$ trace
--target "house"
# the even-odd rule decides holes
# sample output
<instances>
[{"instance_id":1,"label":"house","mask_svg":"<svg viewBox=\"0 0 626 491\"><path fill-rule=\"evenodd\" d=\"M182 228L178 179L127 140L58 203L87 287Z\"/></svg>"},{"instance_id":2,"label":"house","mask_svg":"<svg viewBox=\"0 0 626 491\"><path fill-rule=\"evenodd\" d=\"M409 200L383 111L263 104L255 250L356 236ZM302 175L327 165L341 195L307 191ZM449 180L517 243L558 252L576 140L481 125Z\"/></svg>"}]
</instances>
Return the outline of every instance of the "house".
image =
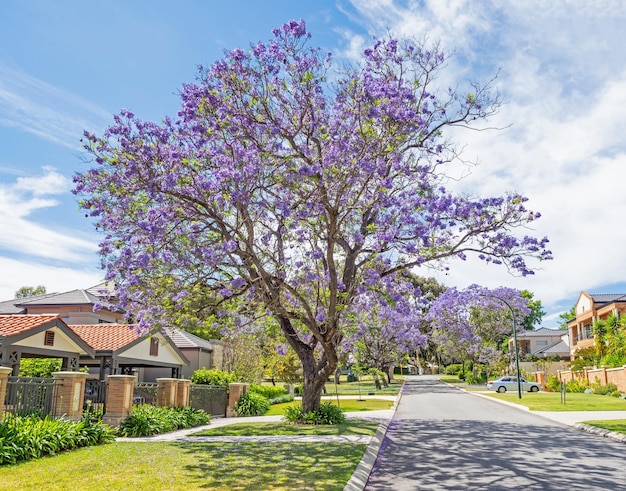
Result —
<instances>
[{"instance_id":1,"label":"house","mask_svg":"<svg viewBox=\"0 0 626 491\"><path fill-rule=\"evenodd\" d=\"M182 368L182 378L190 378L195 370L203 368L217 368L222 367L223 351L223 341L217 340L207 340L185 331L171 327L166 327L162 329L169 337L181 352L189 361L189 365ZM144 381L151 381L157 378L167 376L163 369L153 368L144 368L141 375Z\"/></svg>"},{"instance_id":2,"label":"house","mask_svg":"<svg viewBox=\"0 0 626 491\"><path fill-rule=\"evenodd\" d=\"M106 375L130 374L137 374L140 368L159 368L167 370L163 377L179 378L183 368L190 363L168 336L159 330L155 330L148 332L139 332L137 325L123 324L86 324L84 325L70 325L69 328L93 350L94 355L91 359L86 357L80 357L80 365L90 367L90 373L98 373L98 380L104 380Z\"/></svg>"},{"instance_id":3,"label":"house","mask_svg":"<svg viewBox=\"0 0 626 491\"><path fill-rule=\"evenodd\" d=\"M589 294L582 291L575 306L575 311L576 317L568 322L568 327L570 343L569 346L571 359L574 359L577 350L594 346L595 342L592 332L592 327L595 321L607 319L612 313L619 317L626 312L626 294Z\"/></svg>"},{"instance_id":4,"label":"house","mask_svg":"<svg viewBox=\"0 0 626 491\"><path fill-rule=\"evenodd\" d=\"M517 334L519 358L523 358L527 355L533 355L542 358L556 356L569 359L570 352L569 349L569 335L568 331L562 330L543 328L532 330L527 330ZM514 338L509 338L509 352L514 353Z\"/></svg>"},{"instance_id":5,"label":"house","mask_svg":"<svg viewBox=\"0 0 626 491\"><path fill-rule=\"evenodd\" d=\"M42 314L55 313L60 315L66 324L84 324L121 323L124 319L124 311L115 308L108 303L102 295L96 295L99 285L87 290L74 290L67 292L46 294L0 302L0 314ZM94 311L95 306L101 306L100 310Z\"/></svg>"},{"instance_id":6,"label":"house","mask_svg":"<svg viewBox=\"0 0 626 491\"><path fill-rule=\"evenodd\" d=\"M80 359L93 360L95 355L94 351L84 340L68 327L59 314L12 314L8 315L0 315L0 366L10 367L14 376L18 375L21 358L62 358L62 370L77 370Z\"/></svg>"},{"instance_id":7,"label":"house","mask_svg":"<svg viewBox=\"0 0 626 491\"><path fill-rule=\"evenodd\" d=\"M133 370L138 376L140 381L153 381L158 377L171 377L173 372L189 378L195 370L202 368L222 368L223 342L218 340L208 341L181 330L169 327L165 329L165 335L168 339L165 344L171 343L178 351L178 355L182 358L172 359L164 364L150 365L149 360L138 359L134 366L130 362L123 344L111 344L101 350L97 363L82 357L81 362L99 373L118 373ZM111 324L124 325L125 312L114 307L111 302L115 295L111 282L105 282L86 289L79 289L61 293L51 293L0 302L0 314L15 315L52 313L59 316L67 326L83 326L81 332L86 333L88 325L103 326ZM136 341L136 337L129 339L130 334L116 326L101 332L104 337L114 331L120 334L120 342L129 342ZM101 362L106 364L103 372L94 368ZM89 329L91 337L95 331ZM99 310L94 310L97 305Z\"/></svg>"}]
</instances>

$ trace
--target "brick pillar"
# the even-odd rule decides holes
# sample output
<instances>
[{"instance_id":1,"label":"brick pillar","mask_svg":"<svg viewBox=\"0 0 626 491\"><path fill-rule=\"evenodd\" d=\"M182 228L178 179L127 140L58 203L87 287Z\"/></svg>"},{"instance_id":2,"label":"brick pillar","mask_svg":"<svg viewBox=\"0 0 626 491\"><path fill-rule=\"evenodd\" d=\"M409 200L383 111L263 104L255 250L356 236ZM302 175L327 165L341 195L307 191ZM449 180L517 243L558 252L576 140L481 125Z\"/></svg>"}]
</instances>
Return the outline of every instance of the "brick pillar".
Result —
<instances>
[{"instance_id":1,"label":"brick pillar","mask_svg":"<svg viewBox=\"0 0 626 491\"><path fill-rule=\"evenodd\" d=\"M602 379L601 381L602 385L607 385L608 383L607 369L605 365L601 367L602 371Z\"/></svg>"},{"instance_id":2,"label":"brick pillar","mask_svg":"<svg viewBox=\"0 0 626 491\"><path fill-rule=\"evenodd\" d=\"M57 393L55 406L53 410L53 415L57 417L64 417L75 420L82 418L84 399L85 385L88 374L83 372L64 371L60 372L55 372L52 374L54 379Z\"/></svg>"},{"instance_id":3,"label":"brick pillar","mask_svg":"<svg viewBox=\"0 0 626 491\"><path fill-rule=\"evenodd\" d=\"M176 407L177 401L177 392L179 379L173 378L156 378L157 386L157 398L156 405L163 407Z\"/></svg>"},{"instance_id":4,"label":"brick pillar","mask_svg":"<svg viewBox=\"0 0 626 491\"><path fill-rule=\"evenodd\" d=\"M546 386L545 383L546 378L545 376L545 372L543 371L539 371L534 373L536 382L540 384L543 389L544 387L544 390Z\"/></svg>"},{"instance_id":5,"label":"brick pillar","mask_svg":"<svg viewBox=\"0 0 626 491\"><path fill-rule=\"evenodd\" d=\"M6 393L7 389L8 377L12 371L12 367L4 367L0 366L0 420L1 422L4 411Z\"/></svg>"},{"instance_id":6,"label":"brick pillar","mask_svg":"<svg viewBox=\"0 0 626 491\"><path fill-rule=\"evenodd\" d=\"M131 413L134 389L136 378L132 375L109 375L106 377L107 383L106 412L103 418L103 422L113 426L117 426Z\"/></svg>"},{"instance_id":7,"label":"brick pillar","mask_svg":"<svg viewBox=\"0 0 626 491\"><path fill-rule=\"evenodd\" d=\"M238 402L240 397L247 393L248 391L249 384L237 383L230 383L229 386L229 398L228 405L226 413L226 417L235 417L234 406Z\"/></svg>"},{"instance_id":8,"label":"brick pillar","mask_svg":"<svg viewBox=\"0 0 626 491\"><path fill-rule=\"evenodd\" d=\"M176 407L186 407L190 406L190 391L191 381L186 379L178 379L177 385L176 402Z\"/></svg>"}]
</instances>

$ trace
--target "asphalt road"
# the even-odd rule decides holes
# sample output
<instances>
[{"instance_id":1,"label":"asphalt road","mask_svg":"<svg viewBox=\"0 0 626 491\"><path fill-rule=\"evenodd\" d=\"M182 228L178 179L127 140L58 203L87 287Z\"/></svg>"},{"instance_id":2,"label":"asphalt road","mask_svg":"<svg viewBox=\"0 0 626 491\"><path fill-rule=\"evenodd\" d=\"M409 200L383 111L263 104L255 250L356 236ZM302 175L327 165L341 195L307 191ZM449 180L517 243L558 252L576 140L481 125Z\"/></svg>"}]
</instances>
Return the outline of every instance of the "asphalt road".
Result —
<instances>
[{"instance_id":1,"label":"asphalt road","mask_svg":"<svg viewBox=\"0 0 626 491\"><path fill-rule=\"evenodd\" d=\"M584 490L588 491L609 490L626 490L626 444L583 432L525 411L467 393L442 383L434 377L420 376L407 379L404 391L394 418L391 423L365 490L371 491L432 490Z\"/></svg>"}]
</instances>

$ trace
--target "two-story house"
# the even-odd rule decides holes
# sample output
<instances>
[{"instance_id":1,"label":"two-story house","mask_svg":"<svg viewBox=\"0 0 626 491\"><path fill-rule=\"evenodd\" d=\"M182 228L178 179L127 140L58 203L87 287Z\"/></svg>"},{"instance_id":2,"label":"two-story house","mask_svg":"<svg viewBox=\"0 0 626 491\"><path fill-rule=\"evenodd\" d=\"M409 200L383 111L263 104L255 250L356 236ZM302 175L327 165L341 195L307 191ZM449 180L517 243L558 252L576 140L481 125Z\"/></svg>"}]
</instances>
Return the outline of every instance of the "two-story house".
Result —
<instances>
[{"instance_id":1,"label":"two-story house","mask_svg":"<svg viewBox=\"0 0 626 491\"><path fill-rule=\"evenodd\" d=\"M576 317L568 322L568 327L570 342L570 355L573 360L576 355L576 351L583 348L594 346L595 342L592 332L592 327L595 321L600 320L605 320L612 313L619 317L626 312L626 294L589 294L582 291L575 306L575 311Z\"/></svg>"}]
</instances>

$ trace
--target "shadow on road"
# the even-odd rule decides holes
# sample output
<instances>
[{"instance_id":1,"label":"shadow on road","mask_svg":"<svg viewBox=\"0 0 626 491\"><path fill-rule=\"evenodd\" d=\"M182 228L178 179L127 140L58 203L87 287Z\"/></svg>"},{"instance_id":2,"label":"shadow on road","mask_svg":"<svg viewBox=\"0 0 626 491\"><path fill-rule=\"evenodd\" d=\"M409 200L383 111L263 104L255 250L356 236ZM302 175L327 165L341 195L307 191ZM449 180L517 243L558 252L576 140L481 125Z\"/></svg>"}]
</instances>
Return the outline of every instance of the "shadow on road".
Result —
<instances>
[{"instance_id":1,"label":"shadow on road","mask_svg":"<svg viewBox=\"0 0 626 491\"><path fill-rule=\"evenodd\" d=\"M463 399L455 399L459 404L456 418L445 419L437 416L426 419L397 418L391 422L369 481L366 490L492 490L522 489L529 490L626 490L626 446L584 433L574 429L538 419L536 424L515 422L520 417L518 410L511 410L511 420L495 421L467 414L468 408L462 404ZM460 390L435 380L417 380L405 385L403 396L426 393L456 393ZM468 419L461 417L465 413Z\"/></svg>"}]
</instances>

